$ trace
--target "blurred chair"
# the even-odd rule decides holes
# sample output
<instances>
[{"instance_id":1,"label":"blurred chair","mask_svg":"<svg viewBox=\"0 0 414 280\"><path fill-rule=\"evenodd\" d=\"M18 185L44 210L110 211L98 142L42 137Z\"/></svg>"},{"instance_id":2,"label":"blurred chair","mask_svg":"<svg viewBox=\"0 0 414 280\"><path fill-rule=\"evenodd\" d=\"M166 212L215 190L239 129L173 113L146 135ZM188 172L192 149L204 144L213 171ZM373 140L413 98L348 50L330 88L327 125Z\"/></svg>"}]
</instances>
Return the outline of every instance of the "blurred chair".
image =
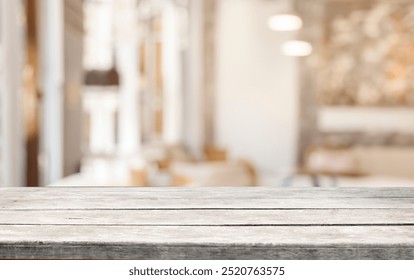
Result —
<instances>
[{"instance_id":1,"label":"blurred chair","mask_svg":"<svg viewBox=\"0 0 414 280\"><path fill-rule=\"evenodd\" d=\"M172 182L174 186L255 186L257 182L256 174L252 165L242 161L220 161L215 162L202 162L194 163L176 162L171 166Z\"/></svg>"}]
</instances>

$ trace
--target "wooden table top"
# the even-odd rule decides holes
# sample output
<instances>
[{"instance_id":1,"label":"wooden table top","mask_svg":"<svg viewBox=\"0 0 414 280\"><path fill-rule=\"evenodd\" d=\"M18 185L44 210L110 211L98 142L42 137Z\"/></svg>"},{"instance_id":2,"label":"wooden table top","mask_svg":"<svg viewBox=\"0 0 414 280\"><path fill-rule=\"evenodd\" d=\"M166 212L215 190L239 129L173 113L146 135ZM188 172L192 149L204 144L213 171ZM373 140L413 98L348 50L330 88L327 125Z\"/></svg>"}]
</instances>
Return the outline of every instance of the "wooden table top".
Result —
<instances>
[{"instance_id":1,"label":"wooden table top","mask_svg":"<svg viewBox=\"0 0 414 280\"><path fill-rule=\"evenodd\" d=\"M414 259L414 188L266 188L262 187L180 188L105 188L65 187L61 188L0 188L0 259L7 259L310 259Z\"/></svg>"}]
</instances>

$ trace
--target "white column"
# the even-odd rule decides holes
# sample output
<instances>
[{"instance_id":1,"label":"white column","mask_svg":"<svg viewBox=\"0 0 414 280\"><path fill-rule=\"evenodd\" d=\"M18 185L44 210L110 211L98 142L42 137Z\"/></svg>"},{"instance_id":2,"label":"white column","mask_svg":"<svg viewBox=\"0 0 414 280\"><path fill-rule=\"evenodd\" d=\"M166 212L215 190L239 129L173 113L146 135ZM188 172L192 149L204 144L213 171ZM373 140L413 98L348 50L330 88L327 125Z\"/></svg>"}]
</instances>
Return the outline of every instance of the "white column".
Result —
<instances>
[{"instance_id":1,"label":"white column","mask_svg":"<svg viewBox=\"0 0 414 280\"><path fill-rule=\"evenodd\" d=\"M137 24L138 24L136 1L130 0L118 0L116 4L119 5L117 8L116 20L117 24L116 29L117 67L120 75L119 124L118 122L119 132L119 150L122 155L134 155L140 151L141 143L139 112L139 59L138 36Z\"/></svg>"},{"instance_id":2,"label":"white column","mask_svg":"<svg viewBox=\"0 0 414 280\"><path fill-rule=\"evenodd\" d=\"M9 187L17 187L23 185L24 153L23 119L22 98L22 74L24 54L22 41L23 31L21 20L23 11L21 1L0 0L0 32L2 47L0 61L3 65L0 87L1 109L1 136L0 141L1 149L0 160L2 164L1 169L1 185Z\"/></svg>"},{"instance_id":3,"label":"white column","mask_svg":"<svg viewBox=\"0 0 414 280\"><path fill-rule=\"evenodd\" d=\"M173 1L167 1L163 14L163 36L162 40L163 44L163 67L164 89L164 104L163 131L163 139L166 144L173 145L180 144L183 139L183 107L183 89L181 81L182 79L182 73L180 57L180 47L179 20Z\"/></svg>"},{"instance_id":4,"label":"white column","mask_svg":"<svg viewBox=\"0 0 414 280\"><path fill-rule=\"evenodd\" d=\"M40 80L41 90L43 94L42 129L41 147L43 158L42 166L44 171L43 178L43 183L48 184L57 181L63 177L63 71L63 53L64 49L63 40L64 21L63 6L63 0L42 0L39 2L40 16L39 28L40 32Z\"/></svg>"},{"instance_id":5,"label":"white column","mask_svg":"<svg viewBox=\"0 0 414 280\"><path fill-rule=\"evenodd\" d=\"M139 76L138 61L138 48L135 42L125 42L118 47L118 56L120 79L120 87L119 136L119 150L121 154L128 155L134 154L140 150L141 139L139 126L140 126L138 110L139 98L138 80Z\"/></svg>"},{"instance_id":6,"label":"white column","mask_svg":"<svg viewBox=\"0 0 414 280\"><path fill-rule=\"evenodd\" d=\"M101 88L88 88L84 93L84 110L90 115L90 129L89 142L90 152L94 154L113 154L116 150L114 134L115 128L115 113L119 110L118 101L118 94L115 90L106 92Z\"/></svg>"}]
</instances>

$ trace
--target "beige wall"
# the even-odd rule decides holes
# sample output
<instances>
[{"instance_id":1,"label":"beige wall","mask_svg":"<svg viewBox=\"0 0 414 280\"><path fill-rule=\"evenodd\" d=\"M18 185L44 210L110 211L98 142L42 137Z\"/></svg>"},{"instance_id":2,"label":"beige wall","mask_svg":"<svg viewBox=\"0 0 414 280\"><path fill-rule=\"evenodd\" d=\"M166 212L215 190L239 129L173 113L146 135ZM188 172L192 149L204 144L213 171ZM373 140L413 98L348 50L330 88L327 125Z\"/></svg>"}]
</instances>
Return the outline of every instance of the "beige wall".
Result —
<instances>
[{"instance_id":1,"label":"beige wall","mask_svg":"<svg viewBox=\"0 0 414 280\"><path fill-rule=\"evenodd\" d=\"M293 167L295 163L297 135L298 95L297 90L297 64L295 59L283 56L280 51L280 45L288 39L293 38L294 34L277 33L268 29L267 24L268 18L279 9L270 1L230 0L221 0L218 6L216 81L216 143L221 146L228 149L232 157L242 157L252 160L259 170L276 172Z\"/></svg>"}]
</instances>

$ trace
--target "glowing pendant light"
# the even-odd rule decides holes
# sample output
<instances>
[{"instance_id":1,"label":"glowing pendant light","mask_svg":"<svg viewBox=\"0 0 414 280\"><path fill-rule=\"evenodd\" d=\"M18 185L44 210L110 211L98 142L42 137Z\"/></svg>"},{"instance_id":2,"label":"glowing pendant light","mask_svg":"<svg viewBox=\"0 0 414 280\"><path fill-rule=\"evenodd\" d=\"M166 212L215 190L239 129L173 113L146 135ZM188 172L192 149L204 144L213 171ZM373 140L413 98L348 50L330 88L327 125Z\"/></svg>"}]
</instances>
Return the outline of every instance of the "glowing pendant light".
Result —
<instances>
[{"instance_id":1,"label":"glowing pendant light","mask_svg":"<svg viewBox=\"0 0 414 280\"><path fill-rule=\"evenodd\" d=\"M303 21L302 20L299 16L292 14L279 14L272 16L268 21L268 25L270 29L277 31L293 31L301 29L303 25Z\"/></svg>"},{"instance_id":2,"label":"glowing pendant light","mask_svg":"<svg viewBox=\"0 0 414 280\"><path fill-rule=\"evenodd\" d=\"M305 41L295 40L291 40L293 41L288 41L283 44L281 48L283 54L287 56L302 57L308 56L312 53L313 49L311 44Z\"/></svg>"},{"instance_id":3,"label":"glowing pendant light","mask_svg":"<svg viewBox=\"0 0 414 280\"><path fill-rule=\"evenodd\" d=\"M292 1L286 0L281 3L284 6L279 9L286 12L276 14L270 17L268 21L268 25L270 29L277 31L295 31L301 29L303 26L303 22L301 18L295 13L292 5ZM287 56L302 57L309 56L313 50L312 46L309 42L298 40L292 40L284 43L281 48L282 53Z\"/></svg>"},{"instance_id":4,"label":"glowing pendant light","mask_svg":"<svg viewBox=\"0 0 414 280\"><path fill-rule=\"evenodd\" d=\"M268 27L273 30L278 31L293 31L301 29L303 25L302 19L294 12L293 1L289 0L282 1L277 1L277 7L278 13L270 17L268 21Z\"/></svg>"}]
</instances>

